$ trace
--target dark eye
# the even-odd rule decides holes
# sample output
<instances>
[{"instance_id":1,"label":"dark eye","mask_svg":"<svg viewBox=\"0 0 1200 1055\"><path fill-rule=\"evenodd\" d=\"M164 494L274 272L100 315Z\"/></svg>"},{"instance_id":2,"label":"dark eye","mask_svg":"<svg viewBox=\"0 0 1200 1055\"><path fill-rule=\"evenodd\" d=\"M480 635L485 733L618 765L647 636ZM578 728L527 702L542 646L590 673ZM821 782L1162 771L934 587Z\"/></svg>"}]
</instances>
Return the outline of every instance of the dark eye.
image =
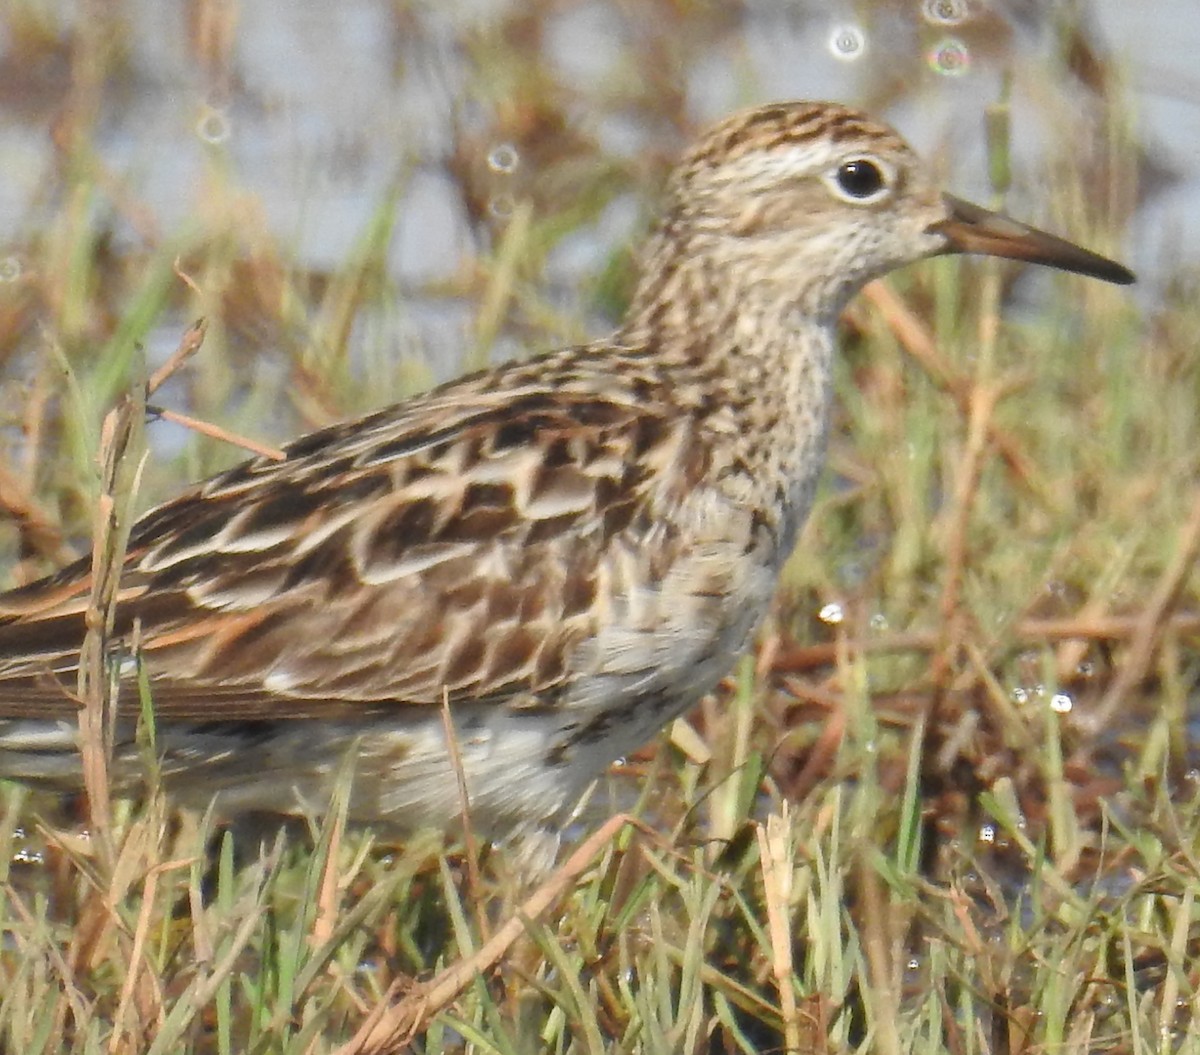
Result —
<instances>
[{"instance_id":1,"label":"dark eye","mask_svg":"<svg viewBox=\"0 0 1200 1055\"><path fill-rule=\"evenodd\" d=\"M886 186L884 173L874 161L863 158L846 161L838 168L835 179L839 188L849 197L861 200L869 199L879 194Z\"/></svg>"}]
</instances>

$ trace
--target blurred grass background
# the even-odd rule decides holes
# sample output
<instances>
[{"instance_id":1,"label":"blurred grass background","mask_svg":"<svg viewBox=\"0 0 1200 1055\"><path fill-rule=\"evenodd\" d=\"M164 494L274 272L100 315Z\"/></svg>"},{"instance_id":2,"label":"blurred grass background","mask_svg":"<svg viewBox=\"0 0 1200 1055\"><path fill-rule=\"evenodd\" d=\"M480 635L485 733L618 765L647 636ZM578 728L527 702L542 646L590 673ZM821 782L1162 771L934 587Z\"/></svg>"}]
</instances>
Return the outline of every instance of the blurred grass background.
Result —
<instances>
[{"instance_id":1,"label":"blurred grass background","mask_svg":"<svg viewBox=\"0 0 1200 1055\"><path fill-rule=\"evenodd\" d=\"M419 1017L422 1051L973 1052L1200 1051L1196 683L1200 616L1191 571L1200 537L1196 270L1165 258L1149 296L992 262L930 261L867 291L847 317L830 472L757 653L665 740L616 767L567 844L634 802L651 832L622 831L493 969ZM43 4L29 0L6 9L0 100L22 134L3 165L30 194L0 245L0 558L7 584L24 582L87 550L100 476L97 453L104 412L169 355L192 319L207 319L205 345L156 401L266 443L385 404L466 368L601 333L619 317L631 282L630 244L648 221L661 175L703 117L771 96L760 39L778 30L776 61L834 71L863 51L850 97L911 131L925 102L960 94L960 118L931 161L953 174L959 141L977 144L974 194L1116 257L1156 178L1120 58L1106 51L1079 4L1051 4L1036 27L987 4L867 5L836 24L798 7L687 2L361 5L302 24L364 47L373 26L387 104L310 158L273 151L271 135L304 139L305 114L274 107L254 57L296 26L268 4ZM113 859L97 855L68 805L6 788L0 818L0 1049L24 1052L325 1052L349 1042L372 1012L474 951L515 912L531 886L506 846L486 847L478 873L459 848L431 837L399 846L338 821L285 833L260 860L205 818L176 815L158 795L116 804ZM236 447L157 422L136 502L142 509L243 455ZM145 40L156 31L173 76L165 126L130 132L130 118L161 85L146 73ZM354 70L290 69L348 105L370 107ZM810 32L817 51L787 51Z\"/></svg>"}]
</instances>

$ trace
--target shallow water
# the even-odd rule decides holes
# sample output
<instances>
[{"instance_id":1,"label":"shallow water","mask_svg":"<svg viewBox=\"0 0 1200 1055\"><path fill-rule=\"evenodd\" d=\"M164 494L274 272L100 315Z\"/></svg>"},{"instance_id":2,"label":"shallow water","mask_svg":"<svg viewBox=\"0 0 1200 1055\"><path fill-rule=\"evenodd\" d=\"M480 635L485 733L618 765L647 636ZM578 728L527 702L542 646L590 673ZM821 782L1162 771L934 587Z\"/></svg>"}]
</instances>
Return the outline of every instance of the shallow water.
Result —
<instances>
[{"instance_id":1,"label":"shallow water","mask_svg":"<svg viewBox=\"0 0 1200 1055\"><path fill-rule=\"evenodd\" d=\"M445 166L455 146L455 125L486 135L491 113L509 105L502 78L528 75L533 63L572 119L608 155L627 159L677 149L678 140L664 141L661 117L636 103L676 92L680 116L694 126L746 103L789 97L829 98L866 105L891 119L921 149L950 165L949 182L966 196L988 196L981 112L998 97L1003 72L1013 74L1014 211L1042 215L1036 165L1046 142L1078 131L1052 125L1092 109L1097 77L1130 84L1137 111L1133 124L1148 153L1150 180L1126 243L1125 257L1149 282L1176 255L1194 262L1200 253L1200 80L1190 65L1200 43L1200 13L1184 0L1145 6L1105 0L1090 5L1077 35L1082 49L1104 64L1100 74L1079 58L1079 77L1056 80L1052 100L1030 74L1064 45L1057 26L1067 6L946 0L858 5L749 0L743 8L678 24L638 14L639 6L589 1L554 6L527 39L487 39L516 8L499 0L405 5L346 0L332 17L327 5L313 2L199 5L188 22L175 5L129 0L119 7L123 73L103 89L96 143L103 160L126 184L164 234L186 225L206 192L214 150L238 190L255 199L270 232L306 267L331 271L343 265L391 187L403 181L399 226L387 255L392 277L411 286L453 279L473 241L473 223ZM48 17L47 38L36 50L7 30L0 83L0 157L0 248L33 232L48 214L43 190L56 162L47 127L68 88L69 63L55 48L79 14L64 3ZM548 282L569 283L628 238L638 213L626 202L548 260ZM457 368L453 338L437 313L420 323L447 373ZM537 160L517 157L515 170L492 170L493 200L503 206ZM117 245L140 237L116 218ZM668 63L663 72L643 68L647 56Z\"/></svg>"}]
</instances>

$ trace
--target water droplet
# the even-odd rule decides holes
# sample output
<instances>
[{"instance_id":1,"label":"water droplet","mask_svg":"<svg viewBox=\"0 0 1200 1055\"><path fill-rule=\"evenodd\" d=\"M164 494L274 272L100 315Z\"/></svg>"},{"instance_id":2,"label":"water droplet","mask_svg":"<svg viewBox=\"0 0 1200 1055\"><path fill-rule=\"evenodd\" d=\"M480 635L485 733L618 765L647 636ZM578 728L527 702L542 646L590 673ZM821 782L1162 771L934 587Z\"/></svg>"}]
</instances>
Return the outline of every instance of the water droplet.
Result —
<instances>
[{"instance_id":1,"label":"water droplet","mask_svg":"<svg viewBox=\"0 0 1200 1055\"><path fill-rule=\"evenodd\" d=\"M231 133L231 125L227 114L222 110L210 107L206 107L196 124L196 134L203 141L211 145L218 145L228 140Z\"/></svg>"},{"instance_id":2,"label":"water droplet","mask_svg":"<svg viewBox=\"0 0 1200 1055\"><path fill-rule=\"evenodd\" d=\"M518 167L520 163L520 155L516 147L509 143L502 143L492 147L487 156L487 165L495 172L507 175L513 173Z\"/></svg>"},{"instance_id":3,"label":"water droplet","mask_svg":"<svg viewBox=\"0 0 1200 1055\"><path fill-rule=\"evenodd\" d=\"M835 58L841 61L856 61L864 55L866 50L866 36L858 26L851 24L842 24L834 27L829 37L828 46L831 53Z\"/></svg>"},{"instance_id":4,"label":"water droplet","mask_svg":"<svg viewBox=\"0 0 1200 1055\"><path fill-rule=\"evenodd\" d=\"M511 194L501 194L492 197L488 204L488 210L491 216L500 221L506 221L511 218L515 209L515 200Z\"/></svg>"},{"instance_id":5,"label":"water droplet","mask_svg":"<svg viewBox=\"0 0 1200 1055\"><path fill-rule=\"evenodd\" d=\"M1014 703L1018 705L1024 705L1029 701L1030 695L1027 689L1019 686L1012 689L1011 694L1011 698Z\"/></svg>"},{"instance_id":6,"label":"water droplet","mask_svg":"<svg viewBox=\"0 0 1200 1055\"><path fill-rule=\"evenodd\" d=\"M1057 692L1052 695L1050 699L1050 708L1057 713L1062 714L1070 713L1073 707L1073 699L1069 694L1062 692Z\"/></svg>"},{"instance_id":7,"label":"water droplet","mask_svg":"<svg viewBox=\"0 0 1200 1055\"><path fill-rule=\"evenodd\" d=\"M968 0L925 0L922 6L922 14L926 21L933 24L946 26L960 24L968 18L970 13Z\"/></svg>"},{"instance_id":8,"label":"water droplet","mask_svg":"<svg viewBox=\"0 0 1200 1055\"><path fill-rule=\"evenodd\" d=\"M1094 677L1096 672L1095 665L1092 661L1084 660L1077 665L1076 672L1081 678L1090 678Z\"/></svg>"},{"instance_id":9,"label":"water droplet","mask_svg":"<svg viewBox=\"0 0 1200 1055\"><path fill-rule=\"evenodd\" d=\"M0 258L0 283L9 283L17 281L21 276L23 272L23 268L20 258L14 255L10 255Z\"/></svg>"},{"instance_id":10,"label":"water droplet","mask_svg":"<svg viewBox=\"0 0 1200 1055\"><path fill-rule=\"evenodd\" d=\"M887 629L889 624L886 616L881 613L876 613L869 618L869 625L872 630L881 631Z\"/></svg>"},{"instance_id":11,"label":"water droplet","mask_svg":"<svg viewBox=\"0 0 1200 1055\"><path fill-rule=\"evenodd\" d=\"M989 844L994 844L996 837L996 830L994 825L989 823L982 825L979 831L979 841Z\"/></svg>"},{"instance_id":12,"label":"water droplet","mask_svg":"<svg viewBox=\"0 0 1200 1055\"><path fill-rule=\"evenodd\" d=\"M37 865L44 863L44 856L41 851L31 850L22 846L12 854L11 862L16 864Z\"/></svg>"},{"instance_id":13,"label":"water droplet","mask_svg":"<svg viewBox=\"0 0 1200 1055\"><path fill-rule=\"evenodd\" d=\"M929 53L927 62L933 72L943 76L956 77L962 76L969 72L970 62L970 51L963 42L955 38L946 38L936 43Z\"/></svg>"},{"instance_id":14,"label":"water droplet","mask_svg":"<svg viewBox=\"0 0 1200 1055\"><path fill-rule=\"evenodd\" d=\"M842 606L836 602L831 602L824 605L818 612L818 618L823 622L830 625L837 625L842 623L845 617Z\"/></svg>"}]
</instances>

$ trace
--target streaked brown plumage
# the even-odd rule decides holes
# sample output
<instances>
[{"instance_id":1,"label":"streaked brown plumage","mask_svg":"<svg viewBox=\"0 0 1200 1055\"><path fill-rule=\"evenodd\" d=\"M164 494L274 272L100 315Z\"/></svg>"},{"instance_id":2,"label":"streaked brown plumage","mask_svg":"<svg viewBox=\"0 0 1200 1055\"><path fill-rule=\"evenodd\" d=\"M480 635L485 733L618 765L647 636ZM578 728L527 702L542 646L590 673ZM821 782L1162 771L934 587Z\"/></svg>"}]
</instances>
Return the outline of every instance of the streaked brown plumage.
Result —
<instances>
[{"instance_id":1,"label":"streaked brown plumage","mask_svg":"<svg viewBox=\"0 0 1200 1055\"><path fill-rule=\"evenodd\" d=\"M729 118L697 143L672 176L663 219L643 258L642 278L625 324L612 338L460 379L406 403L295 440L283 463L253 459L148 513L133 530L121 586L117 638L138 622L166 776L179 795L203 802L219 794L219 810L319 811L344 752L355 750L354 816L408 826L445 823L459 812L459 797L440 722L443 697L455 716L474 820L492 828L547 819L571 805L590 780L713 687L755 633L809 505L822 462L834 325L845 302L869 279L922 256L969 250L1021 258L1118 282L1133 281L1126 269L1075 246L940 194L908 147L889 129L839 105L799 103L765 107ZM90 571L83 561L46 580L0 596L0 776L70 786L80 781L72 700ZM131 740L137 695L127 686L114 770L120 783L136 783L139 763Z\"/></svg>"}]
</instances>

